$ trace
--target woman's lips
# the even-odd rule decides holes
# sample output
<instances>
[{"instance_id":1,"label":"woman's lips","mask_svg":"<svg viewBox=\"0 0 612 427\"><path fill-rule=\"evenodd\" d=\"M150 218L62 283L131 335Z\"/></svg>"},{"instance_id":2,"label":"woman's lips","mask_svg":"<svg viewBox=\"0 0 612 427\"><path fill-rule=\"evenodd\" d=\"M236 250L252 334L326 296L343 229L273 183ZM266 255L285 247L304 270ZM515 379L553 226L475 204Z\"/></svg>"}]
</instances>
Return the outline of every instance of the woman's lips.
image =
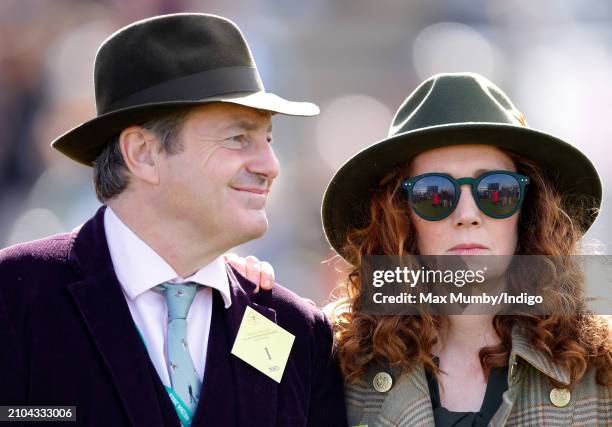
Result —
<instances>
[{"instance_id":1,"label":"woman's lips","mask_svg":"<svg viewBox=\"0 0 612 427\"><path fill-rule=\"evenodd\" d=\"M489 251L487 249L479 248L466 248L464 249L460 249L450 250L449 249L448 254L453 255L480 255L484 254Z\"/></svg>"},{"instance_id":2,"label":"woman's lips","mask_svg":"<svg viewBox=\"0 0 612 427\"><path fill-rule=\"evenodd\" d=\"M460 244L453 247L448 250L447 253L453 255L478 255L486 253L489 249L485 246L480 244L470 243L468 244Z\"/></svg>"}]
</instances>

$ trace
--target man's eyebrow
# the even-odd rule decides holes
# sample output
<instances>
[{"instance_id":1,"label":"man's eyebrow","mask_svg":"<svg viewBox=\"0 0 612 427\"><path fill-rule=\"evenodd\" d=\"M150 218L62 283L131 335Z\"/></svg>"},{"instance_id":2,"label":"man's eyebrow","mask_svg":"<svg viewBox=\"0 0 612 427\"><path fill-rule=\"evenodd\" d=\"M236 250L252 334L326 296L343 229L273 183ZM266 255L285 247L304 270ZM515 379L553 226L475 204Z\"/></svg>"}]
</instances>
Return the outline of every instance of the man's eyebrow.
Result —
<instances>
[{"instance_id":1,"label":"man's eyebrow","mask_svg":"<svg viewBox=\"0 0 612 427\"><path fill-rule=\"evenodd\" d=\"M233 129L243 129L249 131L253 131L258 129L262 126L256 122L250 120L244 119L238 119L234 120L223 128L226 130ZM270 122L266 129L267 133L272 131L272 123Z\"/></svg>"}]
</instances>

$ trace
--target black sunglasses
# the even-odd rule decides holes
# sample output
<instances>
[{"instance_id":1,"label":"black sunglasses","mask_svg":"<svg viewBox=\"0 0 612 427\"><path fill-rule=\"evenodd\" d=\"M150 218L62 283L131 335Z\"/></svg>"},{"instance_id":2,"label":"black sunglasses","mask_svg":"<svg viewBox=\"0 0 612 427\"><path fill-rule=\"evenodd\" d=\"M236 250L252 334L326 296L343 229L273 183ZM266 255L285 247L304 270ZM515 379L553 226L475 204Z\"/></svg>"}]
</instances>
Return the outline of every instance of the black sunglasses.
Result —
<instances>
[{"instance_id":1,"label":"black sunglasses","mask_svg":"<svg viewBox=\"0 0 612 427\"><path fill-rule=\"evenodd\" d=\"M457 206L461 194L460 186L467 184L471 186L473 197L479 209L488 216L499 219L509 217L518 211L524 199L526 188L530 181L529 177L511 171L489 171L475 178L467 177L456 179L446 173L428 173L405 179L402 184L403 188L413 210L422 218L431 221L439 221L449 216Z\"/></svg>"}]
</instances>

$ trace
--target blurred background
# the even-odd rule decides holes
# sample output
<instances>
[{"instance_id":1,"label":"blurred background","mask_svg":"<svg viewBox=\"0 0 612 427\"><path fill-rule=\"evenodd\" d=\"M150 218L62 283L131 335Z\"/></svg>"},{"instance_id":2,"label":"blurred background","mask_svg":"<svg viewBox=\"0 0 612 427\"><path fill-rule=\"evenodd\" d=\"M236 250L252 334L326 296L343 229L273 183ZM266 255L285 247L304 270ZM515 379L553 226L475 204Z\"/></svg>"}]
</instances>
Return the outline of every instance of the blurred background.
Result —
<instances>
[{"instance_id":1,"label":"blurred background","mask_svg":"<svg viewBox=\"0 0 612 427\"><path fill-rule=\"evenodd\" d=\"M305 2L273 0L234 1L230 0L1 0L0 5L0 247L73 229L93 215L99 204L95 199L90 169L73 163L48 147L51 141L66 130L95 116L93 93L93 62L98 45L117 29L136 20L159 14L184 11L215 13L236 21L249 42L267 89L290 99L312 100L321 106L322 115L308 119L275 117L275 147L282 169L269 202L270 231L262 238L236 249L242 255L253 254L275 266L277 281L322 305L337 282L337 261L324 238L320 217L321 196L334 171L355 152L385 137L395 109L420 82L436 72L471 71L482 73L506 91L532 127L550 132L576 145L595 163L604 183L603 210L586 239L608 245L612 242L612 118L612 2L605 0L477 0L431 1L312 0Z\"/></svg>"}]
</instances>

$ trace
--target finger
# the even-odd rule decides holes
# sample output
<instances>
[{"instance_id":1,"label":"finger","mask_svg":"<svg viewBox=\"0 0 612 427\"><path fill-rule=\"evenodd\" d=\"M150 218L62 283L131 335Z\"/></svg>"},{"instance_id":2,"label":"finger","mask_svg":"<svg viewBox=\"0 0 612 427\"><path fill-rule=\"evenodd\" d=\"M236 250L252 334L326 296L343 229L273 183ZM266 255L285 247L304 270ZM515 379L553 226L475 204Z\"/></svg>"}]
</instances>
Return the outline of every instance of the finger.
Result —
<instances>
[{"instance_id":1,"label":"finger","mask_svg":"<svg viewBox=\"0 0 612 427\"><path fill-rule=\"evenodd\" d=\"M256 288L255 292L258 292L259 288L261 284L261 265L260 260L253 256L248 256L245 258L246 272L246 278L255 284Z\"/></svg>"},{"instance_id":2,"label":"finger","mask_svg":"<svg viewBox=\"0 0 612 427\"><path fill-rule=\"evenodd\" d=\"M275 276L273 266L267 262L263 261L261 264L261 289L268 291L272 289L274 285Z\"/></svg>"},{"instance_id":3,"label":"finger","mask_svg":"<svg viewBox=\"0 0 612 427\"><path fill-rule=\"evenodd\" d=\"M245 259L236 255L237 254L229 254L231 255L235 255L232 257L228 257L228 263L239 272L242 276L246 276L246 270Z\"/></svg>"},{"instance_id":4,"label":"finger","mask_svg":"<svg viewBox=\"0 0 612 427\"><path fill-rule=\"evenodd\" d=\"M230 263L230 261L237 259L235 258L240 258L238 254L231 252L229 252L222 255L223 258L226 263Z\"/></svg>"}]
</instances>

